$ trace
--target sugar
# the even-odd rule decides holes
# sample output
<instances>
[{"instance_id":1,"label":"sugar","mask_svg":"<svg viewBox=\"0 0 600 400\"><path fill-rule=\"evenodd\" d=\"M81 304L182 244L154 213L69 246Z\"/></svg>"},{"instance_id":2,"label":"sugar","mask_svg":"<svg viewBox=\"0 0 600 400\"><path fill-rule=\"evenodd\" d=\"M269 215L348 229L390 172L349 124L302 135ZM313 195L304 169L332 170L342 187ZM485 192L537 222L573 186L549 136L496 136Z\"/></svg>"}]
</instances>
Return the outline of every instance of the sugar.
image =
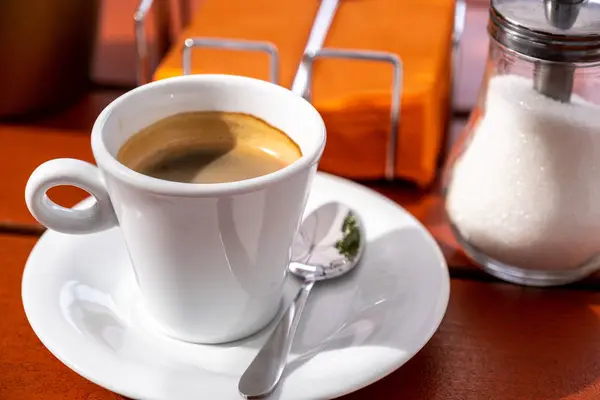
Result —
<instances>
[{"instance_id":1,"label":"sugar","mask_svg":"<svg viewBox=\"0 0 600 400\"><path fill-rule=\"evenodd\" d=\"M449 217L465 240L489 256L507 264L526 269L545 270L566 270L578 267L600 252L600 108L575 97L571 103L561 103L544 96L534 90L532 81L522 77L506 75L492 78L488 85L485 115L479 121L463 153L455 164L447 194L446 206Z\"/></svg>"}]
</instances>

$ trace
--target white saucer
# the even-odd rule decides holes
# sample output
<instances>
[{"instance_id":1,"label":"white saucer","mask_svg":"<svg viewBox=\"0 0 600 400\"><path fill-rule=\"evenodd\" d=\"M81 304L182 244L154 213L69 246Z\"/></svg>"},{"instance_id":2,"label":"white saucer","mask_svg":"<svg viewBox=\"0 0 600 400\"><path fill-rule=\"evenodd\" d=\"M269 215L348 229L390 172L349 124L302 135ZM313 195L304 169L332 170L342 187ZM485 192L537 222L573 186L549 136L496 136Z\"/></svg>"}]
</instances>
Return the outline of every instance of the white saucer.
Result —
<instances>
[{"instance_id":1,"label":"white saucer","mask_svg":"<svg viewBox=\"0 0 600 400\"><path fill-rule=\"evenodd\" d=\"M96 234L73 236L47 231L32 250L23 275L22 294L25 311L32 327L45 346L60 360L79 374L101 386L128 397L147 400L214 399L240 399L237 388L239 378L264 341L272 326L246 340L224 345L196 345L177 341L158 334L143 309L120 231L114 229ZM429 233L406 211L388 199L357 184L325 174L319 174L315 180L307 208L307 213L326 202L334 200L343 202L355 209L364 220L368 244L363 260L356 270L337 281L319 284L311 296L297 334L292 357L286 371L286 377L275 397L281 399L320 399L337 397L368 385L397 369L425 345L440 324L449 299L449 275L442 253ZM286 291L286 304L295 293L296 284L291 278Z\"/></svg>"}]
</instances>

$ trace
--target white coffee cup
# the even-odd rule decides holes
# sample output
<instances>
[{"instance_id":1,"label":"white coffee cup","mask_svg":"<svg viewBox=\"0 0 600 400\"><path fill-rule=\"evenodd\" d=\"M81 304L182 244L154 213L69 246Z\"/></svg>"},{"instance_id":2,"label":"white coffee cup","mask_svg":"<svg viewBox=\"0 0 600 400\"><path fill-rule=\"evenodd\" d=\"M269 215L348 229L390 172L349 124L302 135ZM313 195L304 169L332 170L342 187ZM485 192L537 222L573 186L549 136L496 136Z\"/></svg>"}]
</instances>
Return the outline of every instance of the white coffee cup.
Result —
<instances>
[{"instance_id":1,"label":"white coffee cup","mask_svg":"<svg viewBox=\"0 0 600 400\"><path fill-rule=\"evenodd\" d=\"M301 220L312 181L325 145L326 135L323 120L310 103L282 87L263 81L245 77L222 75L192 75L166 79L141 86L119 97L103 110L94 124L91 136L91 144L97 167L83 161L71 159L55 159L40 165L32 174L27 184L25 196L30 211L39 222L55 231L74 234L92 233L117 226L121 228L146 307L164 333L180 340L203 343L221 343L243 338L261 329L273 319L279 309L292 240ZM301 149L303 157L288 166L270 174L238 182L207 184L181 183L157 179L137 173L121 164L115 157L120 147L132 134L162 118L181 112L203 110L239 112L253 115L284 131ZM97 201L86 209L66 209L52 202L46 195L47 190L58 185L77 186L89 192Z\"/></svg>"}]
</instances>

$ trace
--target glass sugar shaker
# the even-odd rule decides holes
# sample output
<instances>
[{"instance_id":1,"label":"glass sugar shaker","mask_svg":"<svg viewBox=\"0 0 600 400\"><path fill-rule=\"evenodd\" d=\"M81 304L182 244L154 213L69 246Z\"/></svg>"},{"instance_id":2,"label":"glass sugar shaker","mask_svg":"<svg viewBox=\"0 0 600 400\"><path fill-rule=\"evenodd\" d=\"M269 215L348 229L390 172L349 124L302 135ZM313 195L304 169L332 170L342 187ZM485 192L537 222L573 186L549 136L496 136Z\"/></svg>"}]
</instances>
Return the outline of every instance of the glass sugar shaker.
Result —
<instances>
[{"instance_id":1,"label":"glass sugar shaker","mask_svg":"<svg viewBox=\"0 0 600 400\"><path fill-rule=\"evenodd\" d=\"M491 0L488 31L491 37L484 82L466 128L452 150L444 172L444 195L446 212L456 237L466 253L488 273L512 283L539 286L560 285L578 280L600 268L600 2L588 0Z\"/></svg>"}]
</instances>

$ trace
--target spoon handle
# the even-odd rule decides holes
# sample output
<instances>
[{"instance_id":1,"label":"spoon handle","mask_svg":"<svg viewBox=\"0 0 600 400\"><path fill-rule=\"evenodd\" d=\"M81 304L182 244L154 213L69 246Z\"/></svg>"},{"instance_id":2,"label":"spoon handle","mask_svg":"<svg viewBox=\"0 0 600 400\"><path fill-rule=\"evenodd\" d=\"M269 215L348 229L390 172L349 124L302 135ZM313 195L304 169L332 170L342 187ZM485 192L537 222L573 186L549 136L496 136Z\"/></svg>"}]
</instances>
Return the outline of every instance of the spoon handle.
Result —
<instances>
[{"instance_id":1,"label":"spoon handle","mask_svg":"<svg viewBox=\"0 0 600 400\"><path fill-rule=\"evenodd\" d=\"M288 355L291 349L295 333L301 317L302 312L315 281L308 281L303 284L298 294L292 303L286 311L260 351L246 370L240 379L238 387L240 394L246 398L262 397L271 393L277 385L283 373L287 360Z\"/></svg>"}]
</instances>

